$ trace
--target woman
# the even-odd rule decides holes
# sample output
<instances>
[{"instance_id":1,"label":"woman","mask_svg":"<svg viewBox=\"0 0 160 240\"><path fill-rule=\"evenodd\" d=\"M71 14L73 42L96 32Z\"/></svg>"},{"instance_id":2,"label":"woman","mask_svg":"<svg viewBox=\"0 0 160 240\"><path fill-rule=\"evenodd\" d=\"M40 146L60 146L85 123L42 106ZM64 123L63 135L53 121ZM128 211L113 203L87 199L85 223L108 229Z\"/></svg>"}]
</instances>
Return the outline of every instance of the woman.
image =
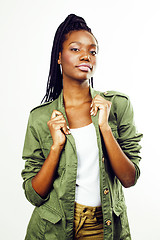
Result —
<instances>
[{"instance_id":1,"label":"woman","mask_svg":"<svg viewBox=\"0 0 160 240\"><path fill-rule=\"evenodd\" d=\"M139 152L140 148L139 142L142 136L136 132L135 126L133 120L133 109L127 96L117 92L109 91L104 93L96 91L90 86L94 83L92 77L96 67L96 58L98 51L98 43L84 19L71 13L59 27L55 35L52 51L50 69L46 94L43 100L45 103L32 110L30 114L26 135L23 153L23 159L26 160L25 168L22 172L22 176L24 180L23 185L27 199L36 206L31 218L28 228L26 238L28 240L41 239L52 240L56 239L60 240L83 239L107 239L105 240L131 239L127 217L122 185L127 188L135 184L140 174L138 165L140 160Z\"/></svg>"}]
</instances>

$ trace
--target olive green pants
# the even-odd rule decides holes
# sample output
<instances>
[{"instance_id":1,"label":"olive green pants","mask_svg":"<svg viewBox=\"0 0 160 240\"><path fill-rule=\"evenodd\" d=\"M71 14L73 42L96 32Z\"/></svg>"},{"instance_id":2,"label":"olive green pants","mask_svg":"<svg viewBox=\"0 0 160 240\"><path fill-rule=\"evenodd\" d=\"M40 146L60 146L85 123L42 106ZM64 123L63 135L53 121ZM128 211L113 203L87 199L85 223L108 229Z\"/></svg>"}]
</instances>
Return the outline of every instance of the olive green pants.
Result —
<instances>
[{"instance_id":1,"label":"olive green pants","mask_svg":"<svg viewBox=\"0 0 160 240\"><path fill-rule=\"evenodd\" d=\"M100 207L90 207L75 203L74 225L75 238L73 239L85 239L92 240L96 239L101 240L103 239L103 225L102 208Z\"/></svg>"}]
</instances>

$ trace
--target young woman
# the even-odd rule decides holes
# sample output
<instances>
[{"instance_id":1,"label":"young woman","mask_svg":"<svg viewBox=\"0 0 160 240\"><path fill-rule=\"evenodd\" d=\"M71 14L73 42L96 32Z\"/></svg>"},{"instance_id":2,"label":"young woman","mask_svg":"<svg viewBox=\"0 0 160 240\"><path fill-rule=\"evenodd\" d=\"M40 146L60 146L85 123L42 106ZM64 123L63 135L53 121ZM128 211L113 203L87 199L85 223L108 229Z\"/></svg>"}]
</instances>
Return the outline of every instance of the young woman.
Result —
<instances>
[{"instance_id":1,"label":"young woman","mask_svg":"<svg viewBox=\"0 0 160 240\"><path fill-rule=\"evenodd\" d=\"M139 154L140 148L139 142L143 134L137 134L133 119L133 111L128 96L117 92L109 91L104 93L96 91L92 88L93 80L93 76L96 66L96 61L98 50L98 43L84 19L71 13L59 27L55 35L52 51L50 69L46 94L43 100L45 103L32 110L30 114L26 135L23 153L23 159L26 160L25 168L22 172L22 176L24 180L23 185L27 199L36 206L30 221L25 239L30 240L44 239L49 240L93 239L120 240L127 240L131 239L127 217L122 185L127 188L135 184L140 174L139 165L140 158Z\"/></svg>"}]
</instances>

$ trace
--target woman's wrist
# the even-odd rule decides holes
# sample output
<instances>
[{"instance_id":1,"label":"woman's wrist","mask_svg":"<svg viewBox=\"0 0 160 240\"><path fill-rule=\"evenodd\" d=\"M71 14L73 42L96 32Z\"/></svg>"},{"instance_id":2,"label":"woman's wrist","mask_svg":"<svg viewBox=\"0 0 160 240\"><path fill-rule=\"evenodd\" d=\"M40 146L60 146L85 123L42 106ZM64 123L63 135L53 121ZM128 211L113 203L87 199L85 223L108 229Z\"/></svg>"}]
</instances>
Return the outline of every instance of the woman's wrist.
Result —
<instances>
[{"instance_id":1,"label":"woman's wrist","mask_svg":"<svg viewBox=\"0 0 160 240\"><path fill-rule=\"evenodd\" d=\"M104 124L101 126L99 126L101 131L101 133L105 132L108 133L106 132L111 132L112 131L110 126L108 125L110 124Z\"/></svg>"},{"instance_id":2,"label":"woman's wrist","mask_svg":"<svg viewBox=\"0 0 160 240\"><path fill-rule=\"evenodd\" d=\"M57 152L57 153L62 151L64 147L64 145L57 145L53 144L50 149L50 152L55 152L53 153Z\"/></svg>"}]
</instances>

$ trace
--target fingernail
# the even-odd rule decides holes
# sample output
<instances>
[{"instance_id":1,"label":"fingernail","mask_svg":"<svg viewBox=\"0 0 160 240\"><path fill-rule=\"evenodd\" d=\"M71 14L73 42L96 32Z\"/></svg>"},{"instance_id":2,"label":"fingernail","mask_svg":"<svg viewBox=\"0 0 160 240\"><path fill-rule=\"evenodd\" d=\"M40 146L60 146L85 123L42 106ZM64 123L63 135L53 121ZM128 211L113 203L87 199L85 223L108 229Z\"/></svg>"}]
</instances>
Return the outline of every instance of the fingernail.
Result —
<instances>
[{"instance_id":1,"label":"fingernail","mask_svg":"<svg viewBox=\"0 0 160 240\"><path fill-rule=\"evenodd\" d=\"M68 135L72 133L69 131L65 133L67 134L65 135Z\"/></svg>"},{"instance_id":2,"label":"fingernail","mask_svg":"<svg viewBox=\"0 0 160 240\"><path fill-rule=\"evenodd\" d=\"M93 110L90 114L90 115L94 115Z\"/></svg>"},{"instance_id":3,"label":"fingernail","mask_svg":"<svg viewBox=\"0 0 160 240\"><path fill-rule=\"evenodd\" d=\"M68 130L68 133L71 134L71 132L72 131Z\"/></svg>"}]
</instances>

